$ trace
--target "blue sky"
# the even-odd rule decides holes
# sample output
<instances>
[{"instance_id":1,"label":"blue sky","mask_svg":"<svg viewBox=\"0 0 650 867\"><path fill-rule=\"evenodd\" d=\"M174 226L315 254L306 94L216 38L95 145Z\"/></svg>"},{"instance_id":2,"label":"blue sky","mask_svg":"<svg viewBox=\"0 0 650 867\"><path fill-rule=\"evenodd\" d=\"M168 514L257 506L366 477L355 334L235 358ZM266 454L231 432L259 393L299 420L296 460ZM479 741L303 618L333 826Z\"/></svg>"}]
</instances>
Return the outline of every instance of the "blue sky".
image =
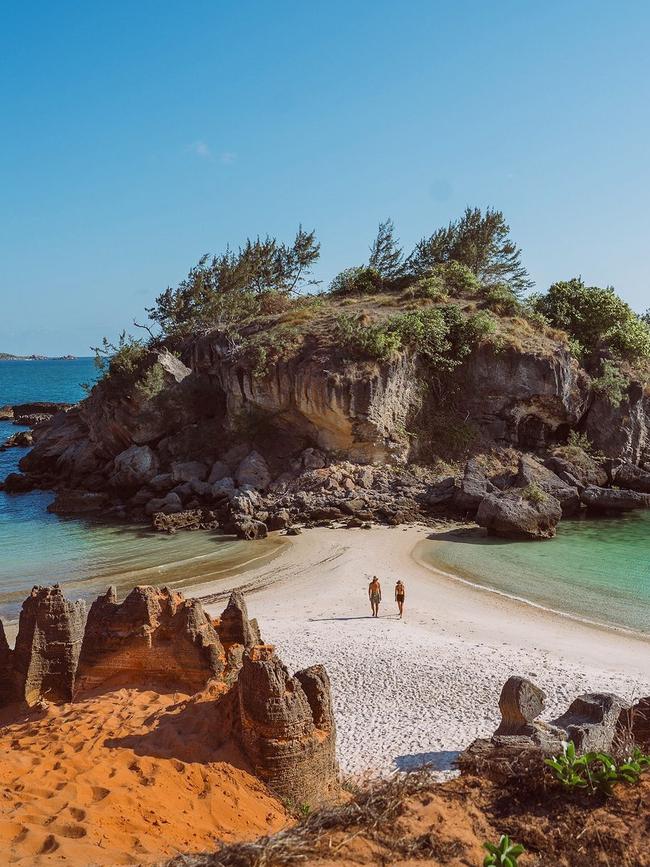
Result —
<instances>
[{"instance_id":1,"label":"blue sky","mask_svg":"<svg viewBox=\"0 0 650 867\"><path fill-rule=\"evenodd\" d=\"M317 230L323 249L317 276L327 282L341 268L363 261L379 220L391 215L406 247L462 212L467 204L503 209L538 289L577 274L598 285L612 284L638 311L650 306L650 52L650 4L643 2L484 0L455 2L282 2L165 2L2 2L0 41L0 294L0 351L83 354L105 334L114 337L167 285L177 283L203 252L215 252L259 233L290 239L299 223Z\"/></svg>"}]
</instances>

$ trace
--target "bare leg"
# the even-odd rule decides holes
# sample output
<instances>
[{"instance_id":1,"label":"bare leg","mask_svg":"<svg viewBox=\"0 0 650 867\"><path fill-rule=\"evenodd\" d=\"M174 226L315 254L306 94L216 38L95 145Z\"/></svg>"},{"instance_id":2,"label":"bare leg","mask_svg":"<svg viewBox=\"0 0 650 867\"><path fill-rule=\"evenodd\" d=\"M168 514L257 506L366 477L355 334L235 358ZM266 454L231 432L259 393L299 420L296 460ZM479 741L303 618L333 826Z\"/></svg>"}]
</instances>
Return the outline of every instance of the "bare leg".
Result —
<instances>
[{"instance_id":1,"label":"bare leg","mask_svg":"<svg viewBox=\"0 0 650 867\"><path fill-rule=\"evenodd\" d=\"M403 608L404 604L403 601L398 601L399 617L402 618L403 614Z\"/></svg>"}]
</instances>

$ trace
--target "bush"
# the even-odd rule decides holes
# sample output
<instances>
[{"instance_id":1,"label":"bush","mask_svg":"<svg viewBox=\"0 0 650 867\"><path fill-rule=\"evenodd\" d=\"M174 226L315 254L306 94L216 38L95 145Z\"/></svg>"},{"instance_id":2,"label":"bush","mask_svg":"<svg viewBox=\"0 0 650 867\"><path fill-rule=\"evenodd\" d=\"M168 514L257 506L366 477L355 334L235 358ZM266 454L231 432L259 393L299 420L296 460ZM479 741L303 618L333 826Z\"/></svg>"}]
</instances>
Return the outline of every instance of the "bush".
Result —
<instances>
[{"instance_id":1,"label":"bush","mask_svg":"<svg viewBox=\"0 0 650 867\"><path fill-rule=\"evenodd\" d=\"M375 268L363 266L359 266L346 269L336 276L332 281L330 285L330 293L333 295L347 295L351 294L364 295L373 294L381 290L383 283L381 275Z\"/></svg>"},{"instance_id":2,"label":"bush","mask_svg":"<svg viewBox=\"0 0 650 867\"><path fill-rule=\"evenodd\" d=\"M608 399L613 406L619 406L626 395L629 384L628 379L616 363L610 360L604 360L602 363L600 376L592 380L592 385L595 391Z\"/></svg>"},{"instance_id":3,"label":"bush","mask_svg":"<svg viewBox=\"0 0 650 867\"><path fill-rule=\"evenodd\" d=\"M365 324L362 319L343 314L337 319L338 336L344 348L350 350L355 355L380 361L387 361L396 356L402 347L401 339L398 333L387 328L384 323L376 324Z\"/></svg>"},{"instance_id":4,"label":"bush","mask_svg":"<svg viewBox=\"0 0 650 867\"><path fill-rule=\"evenodd\" d=\"M532 483L521 490L521 496L525 499L534 504L539 504L545 502L547 499L547 495L536 483Z\"/></svg>"},{"instance_id":5,"label":"bush","mask_svg":"<svg viewBox=\"0 0 650 867\"><path fill-rule=\"evenodd\" d=\"M514 292L505 284L496 284L484 288L481 293L488 307L492 310L502 315L514 315L520 312L521 308L520 304Z\"/></svg>"},{"instance_id":6,"label":"bush","mask_svg":"<svg viewBox=\"0 0 650 867\"><path fill-rule=\"evenodd\" d=\"M637 784L642 773L650 768L650 757L638 749L634 749L631 755L619 762L609 754L602 752L589 752L578 757L574 743L570 741L564 746L563 754L545 760L545 764L550 768L556 780L569 790L585 789L592 794L598 792L605 795L611 795L613 783L620 782L630 784Z\"/></svg>"},{"instance_id":7,"label":"bush","mask_svg":"<svg viewBox=\"0 0 650 867\"><path fill-rule=\"evenodd\" d=\"M432 272L433 276L441 281L449 295L457 297L466 296L472 296L478 293L481 285L477 277L474 273L468 266L457 261L444 262L435 266Z\"/></svg>"},{"instance_id":8,"label":"bush","mask_svg":"<svg viewBox=\"0 0 650 867\"><path fill-rule=\"evenodd\" d=\"M424 299L436 302L446 300L448 296L444 282L437 276L433 275L431 276L419 278L416 282L411 284L402 294L401 299L405 301L409 300Z\"/></svg>"},{"instance_id":9,"label":"bush","mask_svg":"<svg viewBox=\"0 0 650 867\"><path fill-rule=\"evenodd\" d=\"M542 314L553 326L564 330L583 348L586 355L593 356L601 349L607 349L619 356L632 361L650 357L650 328L611 288L587 287L579 277L571 280L553 284L546 294L533 296L530 302L534 310Z\"/></svg>"}]
</instances>

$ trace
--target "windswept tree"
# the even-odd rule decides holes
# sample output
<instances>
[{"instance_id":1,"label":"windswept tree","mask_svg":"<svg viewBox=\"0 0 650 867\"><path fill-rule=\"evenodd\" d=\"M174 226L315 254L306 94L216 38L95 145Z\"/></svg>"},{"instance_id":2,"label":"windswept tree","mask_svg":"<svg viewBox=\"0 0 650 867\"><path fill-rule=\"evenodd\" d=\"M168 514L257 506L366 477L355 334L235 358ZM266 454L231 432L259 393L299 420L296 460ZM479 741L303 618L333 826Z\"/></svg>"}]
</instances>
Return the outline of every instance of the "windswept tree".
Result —
<instances>
[{"instance_id":1,"label":"windswept tree","mask_svg":"<svg viewBox=\"0 0 650 867\"><path fill-rule=\"evenodd\" d=\"M521 249L509 238L510 231L502 212L489 208L483 213L480 208L467 208L461 218L420 241L407 260L407 268L415 275L429 274L436 265L456 261L468 267L483 285L506 284L514 293L519 294L534 285L521 261Z\"/></svg>"},{"instance_id":2,"label":"windswept tree","mask_svg":"<svg viewBox=\"0 0 650 867\"><path fill-rule=\"evenodd\" d=\"M236 253L228 249L219 256L204 255L176 288L169 287L156 298L153 307L146 309L150 319L157 323L164 334L185 332L194 328L221 327L236 319L242 319L258 310L260 298L273 294L289 296L316 282L311 277L311 271L320 254L320 245L315 238L315 232L306 232L300 226L292 245L287 245L272 237L249 239Z\"/></svg>"},{"instance_id":3,"label":"windswept tree","mask_svg":"<svg viewBox=\"0 0 650 867\"><path fill-rule=\"evenodd\" d=\"M377 271L383 280L393 280L403 273L403 251L395 234L395 230L392 219L388 218L385 222L380 222L377 235L370 249L369 267Z\"/></svg>"}]
</instances>

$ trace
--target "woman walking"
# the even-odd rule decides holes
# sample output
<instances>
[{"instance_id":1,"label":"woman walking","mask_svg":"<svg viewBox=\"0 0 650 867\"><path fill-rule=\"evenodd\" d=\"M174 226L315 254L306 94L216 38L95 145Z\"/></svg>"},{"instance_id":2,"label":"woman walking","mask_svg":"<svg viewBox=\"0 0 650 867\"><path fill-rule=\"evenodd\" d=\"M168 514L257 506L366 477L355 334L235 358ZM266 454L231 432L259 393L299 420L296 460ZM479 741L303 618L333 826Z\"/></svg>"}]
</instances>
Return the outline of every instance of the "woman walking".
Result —
<instances>
[{"instance_id":1,"label":"woman walking","mask_svg":"<svg viewBox=\"0 0 650 867\"><path fill-rule=\"evenodd\" d=\"M395 601L397 602L400 620L403 616L403 612L405 597L405 587L402 581L398 579L395 586Z\"/></svg>"}]
</instances>

